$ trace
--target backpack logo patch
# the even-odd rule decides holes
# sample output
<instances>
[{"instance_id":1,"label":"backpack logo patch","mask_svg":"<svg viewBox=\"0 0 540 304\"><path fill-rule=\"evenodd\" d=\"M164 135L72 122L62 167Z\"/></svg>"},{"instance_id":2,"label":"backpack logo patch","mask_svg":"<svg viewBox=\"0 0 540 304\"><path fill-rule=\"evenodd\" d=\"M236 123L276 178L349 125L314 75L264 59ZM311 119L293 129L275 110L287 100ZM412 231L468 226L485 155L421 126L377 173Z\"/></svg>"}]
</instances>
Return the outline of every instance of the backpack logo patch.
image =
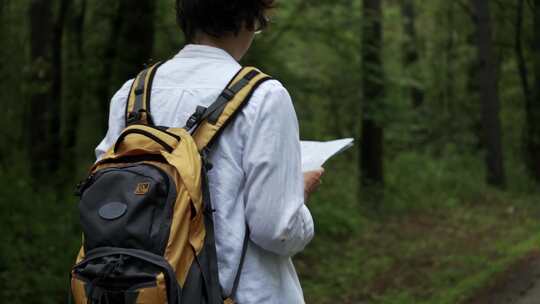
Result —
<instances>
[{"instance_id":1,"label":"backpack logo patch","mask_svg":"<svg viewBox=\"0 0 540 304\"><path fill-rule=\"evenodd\" d=\"M138 183L134 193L137 195L144 195L149 192L150 187L150 183Z\"/></svg>"}]
</instances>

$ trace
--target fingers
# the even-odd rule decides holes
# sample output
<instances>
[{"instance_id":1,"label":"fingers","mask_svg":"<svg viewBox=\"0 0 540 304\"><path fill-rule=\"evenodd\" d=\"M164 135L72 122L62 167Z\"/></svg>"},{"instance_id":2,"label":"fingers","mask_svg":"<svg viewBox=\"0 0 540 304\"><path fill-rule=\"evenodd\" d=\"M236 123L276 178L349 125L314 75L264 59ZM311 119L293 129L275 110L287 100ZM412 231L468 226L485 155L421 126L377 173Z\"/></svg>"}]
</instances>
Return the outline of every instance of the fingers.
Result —
<instances>
[{"instance_id":1,"label":"fingers","mask_svg":"<svg viewBox=\"0 0 540 304\"><path fill-rule=\"evenodd\" d=\"M318 176L316 177L319 177L320 178L323 174L324 176L325 170L323 167L320 167L320 168L313 171L312 172Z\"/></svg>"},{"instance_id":2,"label":"fingers","mask_svg":"<svg viewBox=\"0 0 540 304\"><path fill-rule=\"evenodd\" d=\"M324 176L325 170L325 169L321 167L321 168L315 170L304 172L304 177L307 178L318 178L322 177L323 174Z\"/></svg>"},{"instance_id":3,"label":"fingers","mask_svg":"<svg viewBox=\"0 0 540 304\"><path fill-rule=\"evenodd\" d=\"M325 169L321 167L320 169L307 172L304 173L304 191L305 199L307 200L311 194L315 192L319 187L322 183L322 182L321 178L324 173Z\"/></svg>"},{"instance_id":4,"label":"fingers","mask_svg":"<svg viewBox=\"0 0 540 304\"><path fill-rule=\"evenodd\" d=\"M321 183L320 179L313 179L307 186L307 191L310 193L314 192L319 187Z\"/></svg>"},{"instance_id":5,"label":"fingers","mask_svg":"<svg viewBox=\"0 0 540 304\"><path fill-rule=\"evenodd\" d=\"M321 179L325 172L325 169L321 167L321 168L313 172L317 174L315 176L317 180L317 186L321 184L322 184L322 180Z\"/></svg>"}]
</instances>

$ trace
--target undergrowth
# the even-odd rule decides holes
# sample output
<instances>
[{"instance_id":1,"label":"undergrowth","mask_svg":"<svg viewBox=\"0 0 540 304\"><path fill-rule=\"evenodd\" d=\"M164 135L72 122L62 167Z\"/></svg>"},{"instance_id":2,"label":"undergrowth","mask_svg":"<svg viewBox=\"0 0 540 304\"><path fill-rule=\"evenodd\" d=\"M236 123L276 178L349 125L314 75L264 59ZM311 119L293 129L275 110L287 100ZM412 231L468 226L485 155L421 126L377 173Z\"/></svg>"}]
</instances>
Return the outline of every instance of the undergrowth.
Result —
<instances>
[{"instance_id":1,"label":"undergrowth","mask_svg":"<svg viewBox=\"0 0 540 304\"><path fill-rule=\"evenodd\" d=\"M402 153L387 161L385 193L376 213L370 213L368 209L374 202L363 201L357 182L356 156L352 150L328 163L321 189L308 204L316 222L316 238L303 253L295 258L308 303L456 303L486 283L492 275L535 246L540 226L535 219L540 213L540 207L535 204L539 197L518 167L509 170L509 186L504 192L484 185L481 162L478 155L465 156L454 153L437 157L415 153ZM4 163L0 168L0 180L4 186L0 195L0 273L1 297L13 303L67 303L68 275L80 243L76 198L71 191L74 182L67 183L59 189L33 187L24 167L11 166Z\"/></svg>"}]
</instances>

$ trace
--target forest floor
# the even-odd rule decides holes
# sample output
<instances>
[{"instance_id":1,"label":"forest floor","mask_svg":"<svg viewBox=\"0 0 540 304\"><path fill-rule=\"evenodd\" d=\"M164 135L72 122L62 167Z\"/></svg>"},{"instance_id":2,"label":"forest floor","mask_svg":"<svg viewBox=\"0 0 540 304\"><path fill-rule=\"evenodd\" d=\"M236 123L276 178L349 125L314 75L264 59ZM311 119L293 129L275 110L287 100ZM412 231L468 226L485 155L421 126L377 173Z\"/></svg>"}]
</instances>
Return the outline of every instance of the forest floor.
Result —
<instances>
[{"instance_id":1,"label":"forest floor","mask_svg":"<svg viewBox=\"0 0 540 304\"><path fill-rule=\"evenodd\" d=\"M539 298L540 250L540 197L537 193L484 189L468 192L460 188L453 192L467 194L455 195L444 191L446 186L441 190L437 188L419 191L417 196L401 196L406 203L414 202L418 209L397 211L389 207L378 216L366 217L356 205L336 209L335 193L327 192L312 208L317 228L317 235L305 252L294 258L299 272L307 304L484 304L496 299L516 300L521 302L492 302L510 304L530 304L529 298ZM37 298L44 304L66 303L67 276L80 242L80 229L73 196L57 197L51 193L36 196L24 179L9 175L2 180L13 182L0 197L0 231L9 231L0 237L0 274L1 298L10 299L10 303L28 303L28 299ZM422 200L438 205L434 208L424 207ZM40 275L29 275L29 268ZM343 192L337 186L328 188ZM452 197L444 203L440 199Z\"/></svg>"},{"instance_id":2,"label":"forest floor","mask_svg":"<svg viewBox=\"0 0 540 304\"><path fill-rule=\"evenodd\" d=\"M536 297L540 294L540 223L540 207L533 204L513 205L503 198L485 197L474 202L464 203L453 208L444 208L424 212L369 220L356 234L330 238L318 237L304 255L295 260L303 283L307 303L315 304L338 303L387 303L396 304L445 303L449 304L464 303L470 304L491 303L491 299L520 299L524 302L492 302L526 304L529 296ZM520 279L512 279L513 274ZM528 275L523 275L521 268ZM493 295L493 291L501 292Z\"/></svg>"},{"instance_id":3,"label":"forest floor","mask_svg":"<svg viewBox=\"0 0 540 304\"><path fill-rule=\"evenodd\" d=\"M537 304L540 300L540 251L535 250L509 267L507 270L502 273L490 284L480 291L466 303L471 304Z\"/></svg>"}]
</instances>

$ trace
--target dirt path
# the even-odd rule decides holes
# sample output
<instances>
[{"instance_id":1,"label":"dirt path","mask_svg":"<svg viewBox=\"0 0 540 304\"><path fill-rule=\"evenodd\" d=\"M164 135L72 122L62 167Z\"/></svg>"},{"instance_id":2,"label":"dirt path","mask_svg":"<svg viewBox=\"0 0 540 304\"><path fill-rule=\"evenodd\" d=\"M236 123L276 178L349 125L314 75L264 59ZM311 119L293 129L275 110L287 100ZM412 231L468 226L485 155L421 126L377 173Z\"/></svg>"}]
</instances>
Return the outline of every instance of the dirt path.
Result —
<instances>
[{"instance_id":1,"label":"dirt path","mask_svg":"<svg viewBox=\"0 0 540 304\"><path fill-rule=\"evenodd\" d=\"M494 284L482 291L470 301L466 302L469 304L540 304L540 252L534 252L516 264L498 278Z\"/></svg>"}]
</instances>

